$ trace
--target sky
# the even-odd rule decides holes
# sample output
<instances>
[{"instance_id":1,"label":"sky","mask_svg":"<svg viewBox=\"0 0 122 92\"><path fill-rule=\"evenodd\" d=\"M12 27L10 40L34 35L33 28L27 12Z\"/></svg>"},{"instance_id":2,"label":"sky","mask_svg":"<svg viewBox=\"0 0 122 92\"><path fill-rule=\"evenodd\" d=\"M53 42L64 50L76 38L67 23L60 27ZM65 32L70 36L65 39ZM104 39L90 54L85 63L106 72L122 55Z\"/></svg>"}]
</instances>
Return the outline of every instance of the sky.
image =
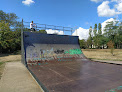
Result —
<instances>
[{"instance_id":1,"label":"sky","mask_svg":"<svg viewBox=\"0 0 122 92\"><path fill-rule=\"evenodd\" d=\"M27 22L31 22L32 20L37 23L44 24L52 25L69 27L76 28L78 32L74 31L73 35L78 35L80 39L87 39L88 37L88 30L90 27L90 26L94 27L94 24L97 23L97 24L100 23L104 26L103 27L106 25L106 21L113 21L115 17L116 18L119 20L122 20L122 0L1 0L0 3L0 10L2 10L7 13L14 13L20 18L17 20L21 21L22 19ZM47 31L52 33L55 32L59 32L56 30L49 30ZM58 33L62 35L62 31Z\"/></svg>"}]
</instances>

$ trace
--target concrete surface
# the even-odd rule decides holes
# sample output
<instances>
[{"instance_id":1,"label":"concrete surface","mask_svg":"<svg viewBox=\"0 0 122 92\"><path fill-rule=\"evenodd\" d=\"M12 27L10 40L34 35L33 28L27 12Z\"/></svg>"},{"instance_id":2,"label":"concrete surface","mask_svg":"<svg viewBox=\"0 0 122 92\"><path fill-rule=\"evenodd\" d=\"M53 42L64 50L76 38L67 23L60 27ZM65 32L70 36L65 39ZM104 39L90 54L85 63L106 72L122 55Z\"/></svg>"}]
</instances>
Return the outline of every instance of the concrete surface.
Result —
<instances>
[{"instance_id":1,"label":"concrete surface","mask_svg":"<svg viewBox=\"0 0 122 92\"><path fill-rule=\"evenodd\" d=\"M6 63L4 72L0 81L0 92L43 92L43 91L33 78L29 72L24 65L20 62L8 62L10 63Z\"/></svg>"},{"instance_id":2,"label":"concrete surface","mask_svg":"<svg viewBox=\"0 0 122 92\"><path fill-rule=\"evenodd\" d=\"M103 63L107 63L118 64L122 65L122 61L116 61L104 60L99 60L93 59L93 61L102 62Z\"/></svg>"}]
</instances>

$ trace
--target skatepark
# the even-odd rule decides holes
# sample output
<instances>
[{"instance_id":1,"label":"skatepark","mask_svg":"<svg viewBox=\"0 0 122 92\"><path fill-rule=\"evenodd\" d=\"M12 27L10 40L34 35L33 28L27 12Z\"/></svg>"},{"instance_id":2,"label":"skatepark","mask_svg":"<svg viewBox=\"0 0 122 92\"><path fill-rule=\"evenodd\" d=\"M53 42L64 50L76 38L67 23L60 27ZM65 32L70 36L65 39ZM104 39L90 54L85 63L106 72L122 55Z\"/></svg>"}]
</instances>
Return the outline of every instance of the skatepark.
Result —
<instances>
[{"instance_id":1,"label":"skatepark","mask_svg":"<svg viewBox=\"0 0 122 92\"><path fill-rule=\"evenodd\" d=\"M86 57L84 55L80 48L78 38L78 36L63 35L51 34L46 34L30 32L23 32L23 48L24 54L22 63L26 66L31 73L42 88L44 91L55 92L104 92L113 88L114 88L118 87L122 85L122 78L121 80L122 74L122 69L121 65L109 64L97 62L92 61Z\"/></svg>"},{"instance_id":2,"label":"skatepark","mask_svg":"<svg viewBox=\"0 0 122 92\"><path fill-rule=\"evenodd\" d=\"M11 80L14 85L12 89L11 85L10 87L4 87L6 88L3 87L7 85L7 81L6 83L0 84L2 88L5 88L0 92L8 92L12 90L15 90L12 92L15 92L21 88L20 92L28 92L28 89L30 90L29 92L121 92L122 90L121 85L122 87L122 67L120 63L116 64L116 63L109 64L111 63L104 63L100 62L92 61L85 56L80 48L78 36L67 35L47 34L32 32L27 32L22 30L21 35L22 41L21 46L22 44L22 57L21 62L23 65L23 67L20 63L17 67L15 63L7 64L8 67L13 67L11 71L6 66L6 68L5 77L1 80L4 81L4 80L8 81L8 85L11 82L7 80L11 79L6 75L10 73L7 72L15 71L17 71L12 74L10 74L14 80L16 80L16 81ZM14 78L14 74L16 76L18 75L22 77L21 80L17 81L17 79L18 78ZM30 76L29 74L28 76L28 72L32 75ZM22 71L27 71L25 72ZM36 82L37 84L34 83Z\"/></svg>"}]
</instances>

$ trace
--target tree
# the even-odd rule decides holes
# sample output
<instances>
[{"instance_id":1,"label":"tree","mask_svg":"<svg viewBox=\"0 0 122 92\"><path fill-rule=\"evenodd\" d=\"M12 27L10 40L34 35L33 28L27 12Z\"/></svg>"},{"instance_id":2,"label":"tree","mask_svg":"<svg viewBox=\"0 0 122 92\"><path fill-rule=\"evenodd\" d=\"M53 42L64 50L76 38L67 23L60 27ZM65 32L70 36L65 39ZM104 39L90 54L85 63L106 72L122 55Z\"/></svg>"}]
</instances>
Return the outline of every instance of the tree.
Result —
<instances>
[{"instance_id":1,"label":"tree","mask_svg":"<svg viewBox=\"0 0 122 92\"><path fill-rule=\"evenodd\" d=\"M39 30L39 33L46 33L46 34L48 33L44 30Z\"/></svg>"},{"instance_id":2,"label":"tree","mask_svg":"<svg viewBox=\"0 0 122 92\"><path fill-rule=\"evenodd\" d=\"M98 39L97 30L97 24L94 25L94 31L93 29L94 35L94 37L93 37L95 48L96 48L98 44L98 40L97 37Z\"/></svg>"},{"instance_id":3,"label":"tree","mask_svg":"<svg viewBox=\"0 0 122 92\"><path fill-rule=\"evenodd\" d=\"M113 56L115 55L113 53L114 49L114 44L111 39L107 44L111 51L110 51Z\"/></svg>"},{"instance_id":4,"label":"tree","mask_svg":"<svg viewBox=\"0 0 122 92\"><path fill-rule=\"evenodd\" d=\"M80 48L82 49L86 49L86 42L83 38L82 40L79 40Z\"/></svg>"},{"instance_id":5,"label":"tree","mask_svg":"<svg viewBox=\"0 0 122 92\"><path fill-rule=\"evenodd\" d=\"M89 43L91 49L92 47L92 26L90 26L89 31L89 37L88 39Z\"/></svg>"},{"instance_id":6,"label":"tree","mask_svg":"<svg viewBox=\"0 0 122 92\"><path fill-rule=\"evenodd\" d=\"M5 23L5 21L0 21L0 40L1 52L5 49L9 48L9 43L11 39L10 40L11 35L10 37L11 33L9 26L9 23Z\"/></svg>"},{"instance_id":7,"label":"tree","mask_svg":"<svg viewBox=\"0 0 122 92\"><path fill-rule=\"evenodd\" d=\"M6 52L4 53L13 52L17 50L20 50L21 48L21 30L20 26L21 28L21 23L17 21L18 17L17 18L16 14L12 13L6 13L1 10L0 11L0 47L1 53Z\"/></svg>"},{"instance_id":8,"label":"tree","mask_svg":"<svg viewBox=\"0 0 122 92\"><path fill-rule=\"evenodd\" d=\"M18 16L17 18L16 14L12 13L6 13L1 10L0 11L0 21L3 20L1 21L5 21L5 23L9 23L10 28L11 27L15 27L18 23L17 22Z\"/></svg>"},{"instance_id":9,"label":"tree","mask_svg":"<svg viewBox=\"0 0 122 92\"><path fill-rule=\"evenodd\" d=\"M117 36L117 40L115 41L118 41L117 44L118 42L117 47L118 48L122 48L122 22L120 22L119 25Z\"/></svg>"},{"instance_id":10,"label":"tree","mask_svg":"<svg viewBox=\"0 0 122 92\"><path fill-rule=\"evenodd\" d=\"M103 36L102 36L101 23L99 23L98 26L98 32L97 39L98 43L97 44L99 49L101 46L101 41Z\"/></svg>"},{"instance_id":11,"label":"tree","mask_svg":"<svg viewBox=\"0 0 122 92\"><path fill-rule=\"evenodd\" d=\"M92 48L92 42L90 37L88 38L86 43L88 48Z\"/></svg>"},{"instance_id":12,"label":"tree","mask_svg":"<svg viewBox=\"0 0 122 92\"><path fill-rule=\"evenodd\" d=\"M109 40L109 38L108 38L103 35L102 34L99 38L99 44L100 48L104 49L104 45L105 47L106 45Z\"/></svg>"},{"instance_id":13,"label":"tree","mask_svg":"<svg viewBox=\"0 0 122 92\"><path fill-rule=\"evenodd\" d=\"M94 32L94 36L98 35L97 34L97 24L95 24L93 32Z\"/></svg>"},{"instance_id":14,"label":"tree","mask_svg":"<svg viewBox=\"0 0 122 92\"><path fill-rule=\"evenodd\" d=\"M99 23L98 26L98 34L101 35L102 35L101 27L101 23Z\"/></svg>"},{"instance_id":15,"label":"tree","mask_svg":"<svg viewBox=\"0 0 122 92\"><path fill-rule=\"evenodd\" d=\"M120 22L115 19L114 21L108 22L105 28L104 33L105 31L104 35L109 38L109 42L111 39L114 44L114 47L117 48L121 48L121 44L122 42L121 37L122 39L122 33L121 35L122 31L122 26L121 22Z\"/></svg>"}]
</instances>

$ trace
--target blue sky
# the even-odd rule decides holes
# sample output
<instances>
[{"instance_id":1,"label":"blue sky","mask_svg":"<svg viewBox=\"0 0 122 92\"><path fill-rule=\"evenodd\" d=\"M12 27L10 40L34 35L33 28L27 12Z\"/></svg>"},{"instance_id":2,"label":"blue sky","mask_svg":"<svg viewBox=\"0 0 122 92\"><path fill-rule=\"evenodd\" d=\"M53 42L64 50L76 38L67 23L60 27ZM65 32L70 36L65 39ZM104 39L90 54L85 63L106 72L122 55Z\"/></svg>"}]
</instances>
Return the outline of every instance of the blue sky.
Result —
<instances>
[{"instance_id":1,"label":"blue sky","mask_svg":"<svg viewBox=\"0 0 122 92\"><path fill-rule=\"evenodd\" d=\"M120 21L122 18L122 0L84 0L2 0L0 3L0 10L2 10L7 13L15 13L20 19L18 20L25 19L23 20L29 22L33 20L34 22L42 24L47 24L51 25L64 26L73 27L77 26L78 28L80 27L84 29L89 29L90 26L94 26L95 23L102 23L107 20L111 18L115 18L116 16Z\"/></svg>"}]
</instances>

